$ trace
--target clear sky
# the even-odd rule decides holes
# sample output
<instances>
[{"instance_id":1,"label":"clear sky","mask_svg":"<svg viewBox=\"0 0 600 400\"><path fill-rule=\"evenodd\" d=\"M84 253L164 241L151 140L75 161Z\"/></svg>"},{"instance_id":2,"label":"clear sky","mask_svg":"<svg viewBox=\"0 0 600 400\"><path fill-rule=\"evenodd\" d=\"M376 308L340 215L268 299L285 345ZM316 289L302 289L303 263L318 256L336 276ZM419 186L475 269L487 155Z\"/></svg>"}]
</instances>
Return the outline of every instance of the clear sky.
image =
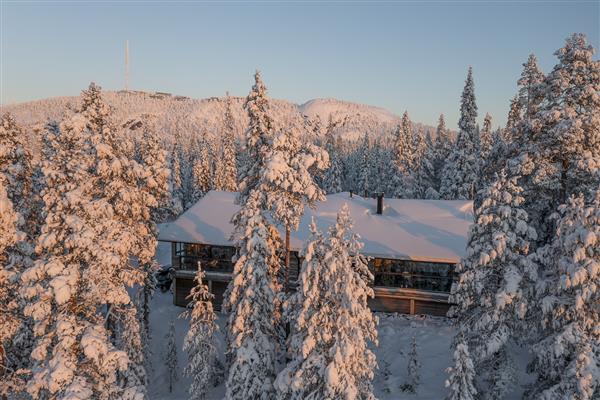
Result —
<instances>
[{"instance_id":1,"label":"clear sky","mask_svg":"<svg viewBox=\"0 0 600 400\"><path fill-rule=\"evenodd\" d=\"M284 2L280 1L241 2L159 1L1 1L1 103L5 104L55 96L76 95L93 80L108 90L124 87L124 45L127 38L130 44L130 87L134 89L165 91L199 98L223 95L227 90L234 95L246 95L252 83L253 70L260 69L271 96L301 103L313 98L330 97L384 107L397 114L407 109L413 120L433 124L441 112L445 113L450 127L455 128L458 117L459 99L468 66L473 66L480 121L487 111L494 117L495 125L505 123L510 98L514 95L522 64L532 51L536 54L544 71L549 71L555 63L554 51L563 45L565 37L574 32L586 33L590 42L598 49L600 32L600 1L377 1Z\"/></svg>"}]
</instances>

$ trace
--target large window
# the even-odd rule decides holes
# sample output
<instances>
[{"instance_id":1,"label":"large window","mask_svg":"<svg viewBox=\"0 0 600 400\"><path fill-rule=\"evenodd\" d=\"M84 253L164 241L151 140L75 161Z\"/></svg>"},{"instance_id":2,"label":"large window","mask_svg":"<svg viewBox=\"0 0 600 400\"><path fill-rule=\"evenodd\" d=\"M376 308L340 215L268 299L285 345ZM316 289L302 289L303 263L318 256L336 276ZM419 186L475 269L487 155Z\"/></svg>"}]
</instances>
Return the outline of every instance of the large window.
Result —
<instances>
[{"instance_id":1,"label":"large window","mask_svg":"<svg viewBox=\"0 0 600 400\"><path fill-rule=\"evenodd\" d=\"M205 271L224 272L232 272L233 268L232 259L235 254L235 248L231 246L218 246L199 244L177 243L177 250L176 254L179 259L180 268L186 270L196 270L199 261ZM297 279L300 261L297 252L292 251L290 255L290 267L289 278L291 283ZM282 263L285 255L282 252Z\"/></svg>"},{"instance_id":2,"label":"large window","mask_svg":"<svg viewBox=\"0 0 600 400\"><path fill-rule=\"evenodd\" d=\"M369 262L370 267L374 275L374 286L409 288L443 292L450 292L454 273L454 265L452 264L423 262L375 258Z\"/></svg>"},{"instance_id":3,"label":"large window","mask_svg":"<svg viewBox=\"0 0 600 400\"><path fill-rule=\"evenodd\" d=\"M205 271L223 272L233 272L232 258L235 254L235 248L227 246L214 246L198 244L182 244L178 246L177 256L179 257L179 264L181 269L192 270L196 270L199 261Z\"/></svg>"}]
</instances>

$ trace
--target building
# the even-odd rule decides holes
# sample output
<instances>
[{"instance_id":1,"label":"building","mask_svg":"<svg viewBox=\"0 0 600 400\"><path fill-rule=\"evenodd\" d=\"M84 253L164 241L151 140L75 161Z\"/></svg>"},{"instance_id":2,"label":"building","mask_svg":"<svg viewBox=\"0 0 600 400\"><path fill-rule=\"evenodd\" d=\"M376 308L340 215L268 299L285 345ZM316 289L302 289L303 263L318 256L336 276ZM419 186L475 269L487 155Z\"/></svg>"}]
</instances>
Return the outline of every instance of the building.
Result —
<instances>
[{"instance_id":1,"label":"building","mask_svg":"<svg viewBox=\"0 0 600 400\"><path fill-rule=\"evenodd\" d=\"M362 253L370 258L370 266L374 275L374 287L375 297L370 303L373 310L380 311L419 314L445 315L449 306L448 297L453 280L455 267L466 250L468 229L473 220L472 201L415 200L401 199L365 198L345 192L327 196L327 200L319 203L314 210L307 207L298 231L291 233L291 251L290 282L295 282L302 261L299 254L309 236L309 224L313 216L320 230L324 231L335 222L337 213L343 204L347 203L354 222L354 231L359 234L364 245ZM159 241L171 242L171 260L176 270L174 296L174 303L185 307L199 261L205 270L209 287L215 296L215 307L219 309L233 269L231 258L236 253L230 239L233 228L231 217L239 208L234 202L236 193L212 191L173 222L160 226Z\"/></svg>"}]
</instances>

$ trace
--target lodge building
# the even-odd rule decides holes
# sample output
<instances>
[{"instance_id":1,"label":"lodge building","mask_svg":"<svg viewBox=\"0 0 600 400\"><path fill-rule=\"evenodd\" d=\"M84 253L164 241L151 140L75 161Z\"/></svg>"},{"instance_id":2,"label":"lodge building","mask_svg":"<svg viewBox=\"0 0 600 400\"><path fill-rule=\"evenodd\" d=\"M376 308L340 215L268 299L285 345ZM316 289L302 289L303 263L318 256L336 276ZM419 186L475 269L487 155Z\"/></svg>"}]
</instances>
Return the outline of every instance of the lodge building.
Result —
<instances>
[{"instance_id":1,"label":"lodge building","mask_svg":"<svg viewBox=\"0 0 600 400\"><path fill-rule=\"evenodd\" d=\"M473 220L472 201L425 200L366 198L345 192L326 196L326 200L318 203L314 209L306 208L299 229L291 234L290 286L294 287L302 261L299 254L310 234L308 228L312 217L324 233L335 221L338 211L344 203L348 204L351 216L354 221L354 231L359 234L364 245L362 253L370 258L369 264L374 276L375 298L370 300L372 310L413 314L445 315L449 307L448 298L452 283L455 278L454 268L466 250L468 228ZM171 264L175 268L174 303L182 307L187 304L187 297L193 285L193 280L199 261L206 272L205 278L210 290L215 296L215 308L220 309L226 287L232 276L233 265L231 260L236 251L230 239L233 228L231 218L239 208L235 203L235 192L211 191L176 220L159 226L159 241L171 243Z\"/></svg>"}]
</instances>

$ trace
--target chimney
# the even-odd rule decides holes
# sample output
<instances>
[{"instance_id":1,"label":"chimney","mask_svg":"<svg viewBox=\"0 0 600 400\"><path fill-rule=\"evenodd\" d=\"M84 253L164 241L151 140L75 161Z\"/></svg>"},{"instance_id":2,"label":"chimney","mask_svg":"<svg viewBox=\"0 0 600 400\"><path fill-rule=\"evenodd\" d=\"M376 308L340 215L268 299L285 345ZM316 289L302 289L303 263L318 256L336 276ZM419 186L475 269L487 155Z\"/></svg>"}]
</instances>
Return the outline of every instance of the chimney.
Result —
<instances>
[{"instance_id":1,"label":"chimney","mask_svg":"<svg viewBox=\"0 0 600 400\"><path fill-rule=\"evenodd\" d=\"M377 213L378 215L382 215L383 213L383 203L384 193L377 193Z\"/></svg>"}]
</instances>

